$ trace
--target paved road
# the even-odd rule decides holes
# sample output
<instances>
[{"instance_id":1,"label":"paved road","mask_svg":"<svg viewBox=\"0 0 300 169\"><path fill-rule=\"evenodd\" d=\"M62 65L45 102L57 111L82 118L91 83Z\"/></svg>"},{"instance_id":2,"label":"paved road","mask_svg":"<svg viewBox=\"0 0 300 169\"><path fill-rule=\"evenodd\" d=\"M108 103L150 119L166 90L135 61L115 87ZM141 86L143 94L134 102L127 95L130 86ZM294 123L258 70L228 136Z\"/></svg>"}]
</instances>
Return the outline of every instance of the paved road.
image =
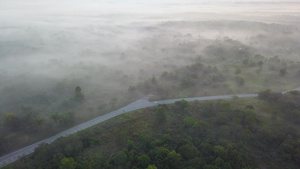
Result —
<instances>
[{"instance_id":1,"label":"paved road","mask_svg":"<svg viewBox=\"0 0 300 169\"><path fill-rule=\"evenodd\" d=\"M0 158L0 168L15 161L21 157L25 155L31 154L35 149L37 147L42 143L51 143L58 138L70 135L77 132L85 129L102 122L122 114L126 112L128 112L148 107L152 107L157 105L160 104L170 104L174 103L183 99L187 101L204 100L208 100L227 99L235 97L243 98L248 97L256 97L259 95L257 94L244 94L230 95L208 96L203 97L185 98L175 99L165 100L150 102L148 101L151 96L150 94L124 107L117 110L104 115L98 117L94 119L81 124L77 126L71 128L51 137L43 140L36 143L23 148L11 153L4 156ZM295 89L300 91L300 88Z\"/></svg>"}]
</instances>

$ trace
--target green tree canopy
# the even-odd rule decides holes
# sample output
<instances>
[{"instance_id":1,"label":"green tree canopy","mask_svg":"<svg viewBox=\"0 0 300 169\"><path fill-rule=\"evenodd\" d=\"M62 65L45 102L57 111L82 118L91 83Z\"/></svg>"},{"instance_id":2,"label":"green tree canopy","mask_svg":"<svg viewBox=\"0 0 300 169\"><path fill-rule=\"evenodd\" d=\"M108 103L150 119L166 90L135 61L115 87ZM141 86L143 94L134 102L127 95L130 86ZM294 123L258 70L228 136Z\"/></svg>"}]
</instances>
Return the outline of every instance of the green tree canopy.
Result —
<instances>
[{"instance_id":1,"label":"green tree canopy","mask_svg":"<svg viewBox=\"0 0 300 169\"><path fill-rule=\"evenodd\" d=\"M61 160L61 164L59 168L60 169L75 169L77 165L77 164L74 160L73 158L64 158Z\"/></svg>"}]
</instances>

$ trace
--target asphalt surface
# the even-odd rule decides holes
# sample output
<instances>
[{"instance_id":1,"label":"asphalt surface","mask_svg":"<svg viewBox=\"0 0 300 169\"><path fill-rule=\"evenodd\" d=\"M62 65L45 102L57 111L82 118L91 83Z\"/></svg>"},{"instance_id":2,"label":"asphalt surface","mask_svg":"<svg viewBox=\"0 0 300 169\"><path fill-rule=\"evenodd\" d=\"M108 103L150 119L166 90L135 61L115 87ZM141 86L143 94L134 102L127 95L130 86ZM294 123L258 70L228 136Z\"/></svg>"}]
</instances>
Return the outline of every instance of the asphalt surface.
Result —
<instances>
[{"instance_id":1,"label":"asphalt surface","mask_svg":"<svg viewBox=\"0 0 300 169\"><path fill-rule=\"evenodd\" d=\"M13 162L17 160L21 157L25 155L31 154L41 143L51 143L55 140L61 137L64 137L85 129L100 123L117 116L125 113L128 112L148 107L158 106L156 105L161 104L171 104L181 100L191 101L200 100L198 101L210 100L227 99L235 97L243 98L250 97L256 97L259 95L257 94L244 94L230 95L208 96L203 97L185 98L165 100L150 102L149 103L149 99L152 95L150 94L126 106L114 111L91 120L71 128L53 136L49 138L43 140L36 143L23 148L11 153L4 156L0 158L0 168ZM300 91L300 88L295 89Z\"/></svg>"}]
</instances>

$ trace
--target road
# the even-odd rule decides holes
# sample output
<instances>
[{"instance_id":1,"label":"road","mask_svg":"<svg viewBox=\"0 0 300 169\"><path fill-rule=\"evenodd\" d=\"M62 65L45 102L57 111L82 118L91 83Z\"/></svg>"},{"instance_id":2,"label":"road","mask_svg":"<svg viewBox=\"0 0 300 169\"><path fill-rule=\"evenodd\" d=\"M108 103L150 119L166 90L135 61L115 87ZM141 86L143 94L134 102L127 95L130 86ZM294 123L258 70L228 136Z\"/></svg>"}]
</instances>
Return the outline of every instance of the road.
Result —
<instances>
[{"instance_id":1,"label":"road","mask_svg":"<svg viewBox=\"0 0 300 169\"><path fill-rule=\"evenodd\" d=\"M126 106L114 111L96 118L64 131L49 138L43 140L36 143L23 148L11 153L4 156L0 158L0 168L13 162L17 160L21 157L25 155L31 154L41 143L51 143L58 138L67 136L95 125L105 121L112 118L128 112L148 107L158 106L156 105L160 104L170 104L174 103L183 99L187 101L191 101L200 100L198 101L210 100L227 99L235 97L243 98L252 97L256 97L259 95L257 94L244 94L230 95L208 96L203 97L185 98L174 99L149 102L149 98L153 95L150 94ZM300 88L295 89L300 91Z\"/></svg>"}]
</instances>

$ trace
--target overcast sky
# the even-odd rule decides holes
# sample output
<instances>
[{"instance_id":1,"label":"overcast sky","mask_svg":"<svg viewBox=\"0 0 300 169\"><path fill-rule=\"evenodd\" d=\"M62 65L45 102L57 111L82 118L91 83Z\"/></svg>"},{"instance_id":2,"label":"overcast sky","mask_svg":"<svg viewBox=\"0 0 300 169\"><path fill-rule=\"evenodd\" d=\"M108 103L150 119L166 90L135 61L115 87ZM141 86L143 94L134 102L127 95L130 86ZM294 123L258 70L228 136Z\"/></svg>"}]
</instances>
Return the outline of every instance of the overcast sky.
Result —
<instances>
[{"instance_id":1,"label":"overcast sky","mask_svg":"<svg viewBox=\"0 0 300 169\"><path fill-rule=\"evenodd\" d=\"M265 12L290 13L295 12L299 13L300 5L300 0L152 0L148 1L140 0L25 0L0 0L0 26L6 26L8 25L13 26L25 23L31 23L37 21L48 21L60 22L59 18L64 17L92 16L97 17L109 14L117 14L121 15L126 14L135 14L135 17L140 16L136 14L155 15L160 15L164 14L202 12L207 13L215 13L219 14L224 12L231 13L246 13Z\"/></svg>"},{"instance_id":2,"label":"overcast sky","mask_svg":"<svg viewBox=\"0 0 300 169\"><path fill-rule=\"evenodd\" d=\"M300 3L300 0L183 0L152 0L150 1L134 0L68 0L23 0L0 0L0 15L4 15L33 14L72 14L78 12L83 12L89 13L96 12L100 13L123 12L194 12L200 9L205 9L211 12L216 12L216 10L208 7L211 5L222 7L224 11L230 7L236 7L236 10L240 9L244 10L246 6L250 8L249 2L260 2L258 3L251 4L251 8L255 10L262 10L263 3L267 3L263 9L268 10L274 9L274 5L278 7L277 10L283 10L290 11L297 10L290 5L291 2L296 3L296 2ZM219 7L217 10L221 10Z\"/></svg>"}]
</instances>

